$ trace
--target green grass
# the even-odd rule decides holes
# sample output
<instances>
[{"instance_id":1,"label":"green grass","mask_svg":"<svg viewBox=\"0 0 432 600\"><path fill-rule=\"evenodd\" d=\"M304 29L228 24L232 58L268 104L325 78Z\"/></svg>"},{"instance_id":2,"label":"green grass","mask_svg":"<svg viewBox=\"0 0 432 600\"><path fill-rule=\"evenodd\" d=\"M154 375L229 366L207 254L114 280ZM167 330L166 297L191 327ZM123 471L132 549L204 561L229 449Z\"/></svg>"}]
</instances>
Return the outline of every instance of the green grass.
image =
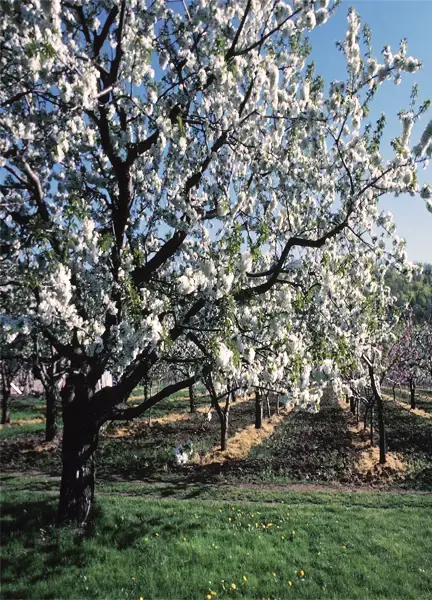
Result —
<instances>
[{"instance_id":1,"label":"green grass","mask_svg":"<svg viewBox=\"0 0 432 600\"><path fill-rule=\"evenodd\" d=\"M13 423L9 426L4 426L0 431L0 440L5 440L38 433L45 431L45 422L40 422L38 423L27 423L13 424Z\"/></svg>"},{"instance_id":2,"label":"green grass","mask_svg":"<svg viewBox=\"0 0 432 600\"><path fill-rule=\"evenodd\" d=\"M316 493L312 494L274 492L280 503L272 505L188 500L178 501L123 497L119 495L101 496L91 524L86 532L54 529L51 524L55 514L55 498L44 493L4 493L2 516L2 562L3 578L2 597L7 598L91 598L200 599L215 591L218 598L412 598L421 599L432 598L431 538L424 533L432 528L432 497L424 495Z\"/></svg>"}]
</instances>

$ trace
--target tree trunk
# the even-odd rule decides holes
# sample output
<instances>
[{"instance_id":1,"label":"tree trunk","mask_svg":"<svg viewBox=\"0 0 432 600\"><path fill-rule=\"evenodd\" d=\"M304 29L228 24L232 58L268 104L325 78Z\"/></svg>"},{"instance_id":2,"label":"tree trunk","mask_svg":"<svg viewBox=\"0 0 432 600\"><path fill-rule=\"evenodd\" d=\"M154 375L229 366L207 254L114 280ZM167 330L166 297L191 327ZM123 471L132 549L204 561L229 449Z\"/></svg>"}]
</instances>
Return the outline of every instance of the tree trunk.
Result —
<instances>
[{"instance_id":1,"label":"tree trunk","mask_svg":"<svg viewBox=\"0 0 432 600\"><path fill-rule=\"evenodd\" d=\"M271 414L270 399L269 393L267 393L266 396L266 400L267 414L269 419L271 418Z\"/></svg>"},{"instance_id":2,"label":"tree trunk","mask_svg":"<svg viewBox=\"0 0 432 600\"><path fill-rule=\"evenodd\" d=\"M383 409L383 403L380 393L377 399L377 414L378 418L379 438L380 464L386 464L386 436Z\"/></svg>"},{"instance_id":3,"label":"tree trunk","mask_svg":"<svg viewBox=\"0 0 432 600\"><path fill-rule=\"evenodd\" d=\"M9 424L10 422L10 394L9 390L5 390L5 388L3 388L2 395L2 411L1 424Z\"/></svg>"},{"instance_id":4,"label":"tree trunk","mask_svg":"<svg viewBox=\"0 0 432 600\"><path fill-rule=\"evenodd\" d=\"M379 389L379 385L376 380L373 365L369 364L368 367L369 375L371 383L371 387L373 392L376 404L377 412L378 425L379 435L379 452L380 456L379 463L384 465L386 462L386 437L385 433L384 412L382 397Z\"/></svg>"},{"instance_id":5,"label":"tree trunk","mask_svg":"<svg viewBox=\"0 0 432 600\"><path fill-rule=\"evenodd\" d=\"M58 430L57 419L58 415L59 399L58 394L56 389L46 390L46 419L45 440L48 442L53 440L57 436Z\"/></svg>"},{"instance_id":6,"label":"tree trunk","mask_svg":"<svg viewBox=\"0 0 432 600\"><path fill-rule=\"evenodd\" d=\"M221 416L221 451L225 451L227 449L228 437L228 427L229 415L229 411L221 411L220 418Z\"/></svg>"},{"instance_id":7,"label":"tree trunk","mask_svg":"<svg viewBox=\"0 0 432 600\"><path fill-rule=\"evenodd\" d=\"M415 396L416 388L415 381L411 379L410 380L409 384L410 386L410 405L411 409L415 409L416 407L416 400Z\"/></svg>"},{"instance_id":8,"label":"tree trunk","mask_svg":"<svg viewBox=\"0 0 432 600\"><path fill-rule=\"evenodd\" d=\"M370 412L370 441L371 447L374 447L374 435L373 424L373 407L371 407Z\"/></svg>"},{"instance_id":9,"label":"tree trunk","mask_svg":"<svg viewBox=\"0 0 432 600\"><path fill-rule=\"evenodd\" d=\"M95 452L98 441L98 427L89 417L84 415L75 402L63 409L63 421L64 425L62 455L63 468L62 473L58 519L59 525L72 522L82 526L88 518L94 497L95 475Z\"/></svg>"},{"instance_id":10,"label":"tree trunk","mask_svg":"<svg viewBox=\"0 0 432 600\"><path fill-rule=\"evenodd\" d=\"M189 388L189 393L190 409L190 413L195 413L196 411L196 405L194 392L193 385L190 385Z\"/></svg>"},{"instance_id":11,"label":"tree trunk","mask_svg":"<svg viewBox=\"0 0 432 600\"><path fill-rule=\"evenodd\" d=\"M350 402L350 410L352 414L355 414L355 400L354 396L350 396L349 400Z\"/></svg>"},{"instance_id":12,"label":"tree trunk","mask_svg":"<svg viewBox=\"0 0 432 600\"><path fill-rule=\"evenodd\" d=\"M263 411L263 407L262 398L261 394L257 391L255 397L255 429L261 429L262 425Z\"/></svg>"}]
</instances>

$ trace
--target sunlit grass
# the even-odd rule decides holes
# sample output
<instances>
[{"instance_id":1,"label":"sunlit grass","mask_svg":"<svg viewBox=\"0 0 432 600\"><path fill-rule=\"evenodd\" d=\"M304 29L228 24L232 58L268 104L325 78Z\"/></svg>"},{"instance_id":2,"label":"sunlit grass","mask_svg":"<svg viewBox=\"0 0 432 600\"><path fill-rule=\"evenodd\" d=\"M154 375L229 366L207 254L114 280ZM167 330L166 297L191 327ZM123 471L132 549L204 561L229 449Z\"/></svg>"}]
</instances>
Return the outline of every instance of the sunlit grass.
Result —
<instances>
[{"instance_id":1,"label":"sunlit grass","mask_svg":"<svg viewBox=\"0 0 432 600\"><path fill-rule=\"evenodd\" d=\"M285 494L286 502L273 505L240 503L158 500L115 496L101 497L91 527L83 534L72 530L56 531L51 525L55 512L54 500L42 493L32 494L6 494L3 511L3 596L9 598L151 598L170 599L215 597L220 598L426 598L432 595L431 540L424 533L432 528L432 499L427 496L404 496L386 505L381 495L369 495L366 506L353 503L348 495L333 493L320 500L320 494ZM377 498L377 507L373 506L373 496ZM367 495L357 494L360 501Z\"/></svg>"}]
</instances>

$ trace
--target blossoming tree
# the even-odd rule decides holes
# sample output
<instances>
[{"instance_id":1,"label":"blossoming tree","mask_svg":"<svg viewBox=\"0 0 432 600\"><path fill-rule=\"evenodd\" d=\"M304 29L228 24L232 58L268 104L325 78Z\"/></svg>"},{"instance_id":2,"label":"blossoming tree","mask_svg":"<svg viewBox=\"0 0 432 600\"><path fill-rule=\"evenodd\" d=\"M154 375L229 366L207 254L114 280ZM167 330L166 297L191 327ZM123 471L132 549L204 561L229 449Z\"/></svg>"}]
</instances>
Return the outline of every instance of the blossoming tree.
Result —
<instances>
[{"instance_id":1,"label":"blossoming tree","mask_svg":"<svg viewBox=\"0 0 432 600\"><path fill-rule=\"evenodd\" d=\"M359 16L350 10L343 50L347 63L347 81L331 83L328 95L308 59L308 44L302 32L324 23L332 13L327 1L185 0L180 9L164 0L95 0L91 2L26 0L8 3L1 26L0 145L3 196L2 214L19 257L29 256L26 285L32 292L28 313L58 353L67 361L67 378L62 398L64 424L59 519L86 521L94 493L94 457L100 426L108 420L134 418L166 396L193 383L217 366L227 378L233 365L248 363L252 379L281 368L282 361L295 362L289 339L292 314L312 310L330 319L334 299L338 297L338 279L358 277L371 269L368 253L385 254L384 234L392 229L391 216L379 214L378 198L385 193L417 193L416 169L432 152L432 123L414 146L410 139L412 127L424 108L401 114L402 132L394 144L394 155L384 159L379 150L383 121L367 122L370 100L384 82L418 70L421 62L409 56L404 41L395 55L386 47L382 61L371 56L367 35L362 49ZM191 344L197 331L196 341L208 334L205 359L191 376L165 387L136 407L124 406L132 390L166 354L180 353L186 336ZM249 343L234 347L243 317L249 330L260 329L260 314L275 310L284 349L260 364ZM310 369L306 353L291 386L306 398ZM107 367L114 373L116 384L96 392L96 384ZM291 345L302 347L301 329L293 327ZM394 256L403 263L406 258L403 244L396 241ZM321 293L297 291L301 280ZM300 259L298 271L291 268Z\"/></svg>"},{"instance_id":2,"label":"blossoming tree","mask_svg":"<svg viewBox=\"0 0 432 600\"><path fill-rule=\"evenodd\" d=\"M412 409L416 409L416 390L418 382L423 378L426 378L428 374L428 364L430 364L432 352L430 329L427 324L414 324L411 311L402 322L397 341L394 345L391 352L392 366L388 373L388 378L394 386L408 385L410 393L410 405Z\"/></svg>"}]
</instances>

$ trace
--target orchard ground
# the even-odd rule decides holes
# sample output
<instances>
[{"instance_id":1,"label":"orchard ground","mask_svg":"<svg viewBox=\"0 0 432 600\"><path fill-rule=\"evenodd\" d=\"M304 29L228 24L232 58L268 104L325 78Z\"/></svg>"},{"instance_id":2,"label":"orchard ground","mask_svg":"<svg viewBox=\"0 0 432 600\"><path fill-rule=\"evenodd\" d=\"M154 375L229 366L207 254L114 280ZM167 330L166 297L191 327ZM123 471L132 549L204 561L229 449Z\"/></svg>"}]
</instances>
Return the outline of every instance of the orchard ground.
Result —
<instances>
[{"instance_id":1,"label":"orchard ground","mask_svg":"<svg viewBox=\"0 0 432 600\"><path fill-rule=\"evenodd\" d=\"M229 598L378 598L401 597L432 598L432 541L426 532L432 530L432 444L432 394L419 392L418 406L424 414L411 412L401 393L396 404L387 397L385 406L389 457L388 466L379 467L369 446L369 433L343 403L326 394L318 414L271 410L271 420L265 419L263 432L250 443L254 414L254 400L241 399L232 404L230 424L231 451L220 458L218 415L207 421L208 398L197 397L198 413L188 414L189 401L184 391L153 408L152 413L133 423L112 423L103 431L97 458L97 502L91 522L85 531L55 530L54 524L60 473L60 442L44 443L43 401L38 399L14 400L11 426L0 430L2 471L2 597L7 598ZM190 465L177 466L172 458L174 447L192 438L195 455Z\"/></svg>"}]
</instances>

